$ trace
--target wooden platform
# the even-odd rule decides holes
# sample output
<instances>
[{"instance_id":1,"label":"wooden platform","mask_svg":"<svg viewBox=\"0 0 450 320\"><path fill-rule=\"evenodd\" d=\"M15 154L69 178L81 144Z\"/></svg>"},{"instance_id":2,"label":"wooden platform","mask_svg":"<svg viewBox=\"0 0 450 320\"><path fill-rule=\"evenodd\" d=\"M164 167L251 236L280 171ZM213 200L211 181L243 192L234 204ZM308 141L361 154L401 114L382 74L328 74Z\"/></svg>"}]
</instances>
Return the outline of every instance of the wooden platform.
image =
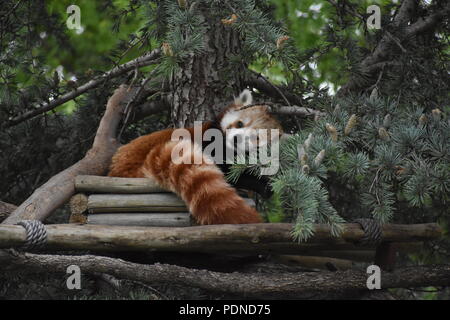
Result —
<instances>
[{"instance_id":1,"label":"wooden platform","mask_svg":"<svg viewBox=\"0 0 450 320\"><path fill-rule=\"evenodd\" d=\"M314 234L307 242L297 243L292 238L292 224L284 223L266 223L246 225L225 225L195 226L184 202L176 195L159 187L155 182L149 179L138 179L85 176L79 176L76 180L75 188L79 193L73 196L70 202L72 225L48 225L48 247L54 249L75 250L126 251L166 251L220 253L265 254L288 255L282 259L299 260L298 255L305 256L345 258L351 257L355 260L373 261L384 269L392 269L398 250L417 250L423 242L438 239L442 234L441 228L435 223L408 225L385 224L382 228L382 243L377 246L361 246L359 242L365 235L359 224L344 224L344 231L340 237L333 237L329 225L316 224ZM25 234L23 228L18 226L0 226L0 248L20 244L24 241ZM247 199L250 205L254 205L253 200ZM76 225L72 223L79 223L85 225Z\"/></svg>"},{"instance_id":2,"label":"wooden platform","mask_svg":"<svg viewBox=\"0 0 450 320\"><path fill-rule=\"evenodd\" d=\"M171 227L187 227L195 224L184 201L175 194L161 188L152 179L140 178L125 178L94 176L78 176L75 181L76 194L70 200L71 218L70 223L81 223L103 225L138 226ZM255 206L254 200L248 198L244 198L250 206Z\"/></svg>"}]
</instances>

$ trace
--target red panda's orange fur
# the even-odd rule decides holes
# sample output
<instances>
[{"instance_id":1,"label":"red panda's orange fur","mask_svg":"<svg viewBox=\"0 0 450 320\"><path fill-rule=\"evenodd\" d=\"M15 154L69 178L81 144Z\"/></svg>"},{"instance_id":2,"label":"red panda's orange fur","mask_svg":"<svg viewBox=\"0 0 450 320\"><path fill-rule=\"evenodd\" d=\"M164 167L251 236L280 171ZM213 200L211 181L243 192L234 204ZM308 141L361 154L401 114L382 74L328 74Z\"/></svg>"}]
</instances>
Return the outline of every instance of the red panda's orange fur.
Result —
<instances>
[{"instance_id":1,"label":"red panda's orange fur","mask_svg":"<svg viewBox=\"0 0 450 320\"><path fill-rule=\"evenodd\" d=\"M234 188L227 183L221 170L215 165L204 161L200 164L177 164L173 162L171 157L173 149L178 142L170 141L174 129L167 129L140 137L121 147L113 157L110 169L109 176L122 177L149 177L154 179L163 187L179 195L186 203L192 215L199 224L235 224L258 223L262 221L257 211L251 207L239 196ZM201 153L201 147L193 147L191 154L183 154L183 157L194 157L194 153ZM205 123L202 128L203 132L210 127L212 123ZM192 139L194 135L194 129L189 127ZM194 144L192 140L183 143ZM234 104L228 108L236 108ZM196 156L204 157L202 153Z\"/></svg>"}]
</instances>

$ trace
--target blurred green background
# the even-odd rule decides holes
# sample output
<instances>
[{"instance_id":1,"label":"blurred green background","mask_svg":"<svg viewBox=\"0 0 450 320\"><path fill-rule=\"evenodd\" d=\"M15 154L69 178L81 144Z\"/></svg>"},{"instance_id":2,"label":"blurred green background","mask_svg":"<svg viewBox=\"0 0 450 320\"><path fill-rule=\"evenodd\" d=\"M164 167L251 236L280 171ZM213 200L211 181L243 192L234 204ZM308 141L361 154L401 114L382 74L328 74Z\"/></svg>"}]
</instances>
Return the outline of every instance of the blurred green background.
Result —
<instances>
[{"instance_id":1,"label":"blurred green background","mask_svg":"<svg viewBox=\"0 0 450 320\"><path fill-rule=\"evenodd\" d=\"M78 0L47 0L46 5L47 12L58 20L67 38L63 48L52 34L42 32L40 44L36 45L34 54L44 57L48 66L48 74L52 75L56 70L63 81L78 79L80 75L92 76L92 73L109 70L112 61L117 65L130 60L149 50L150 44L143 41L142 34L147 22L145 6L133 7L133 2L125 0L102 1ZM329 87L329 94L334 94L339 86L346 82L348 74L344 60L348 59L346 52L328 47L325 28L333 25L335 8L327 1L321 0L270 0L274 7L276 18L287 27L287 31L299 51L309 58L301 67L301 71L307 80L321 87ZM261 58L250 65L254 70L264 74L276 83L285 83L287 75L281 63L269 63ZM66 20L69 16L65 9L72 4L79 6L81 11L81 30L69 30L66 25ZM365 47L364 26L358 25L352 25L341 31L363 48ZM367 5L380 4L382 8L388 8L390 4L397 1L380 0L360 1ZM19 83L28 84L33 80L20 71L17 75ZM71 112L76 104L71 101L61 106L56 110Z\"/></svg>"}]
</instances>

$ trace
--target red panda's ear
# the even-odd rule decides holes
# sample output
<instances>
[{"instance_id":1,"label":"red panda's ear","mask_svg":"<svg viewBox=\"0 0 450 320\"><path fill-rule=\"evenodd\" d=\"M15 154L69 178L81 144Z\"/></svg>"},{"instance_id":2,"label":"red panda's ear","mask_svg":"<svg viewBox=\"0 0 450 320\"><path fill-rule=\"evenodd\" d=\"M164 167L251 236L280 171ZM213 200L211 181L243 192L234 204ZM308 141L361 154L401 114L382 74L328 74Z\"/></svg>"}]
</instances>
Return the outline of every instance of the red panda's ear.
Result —
<instances>
[{"instance_id":1,"label":"red panda's ear","mask_svg":"<svg viewBox=\"0 0 450 320\"><path fill-rule=\"evenodd\" d=\"M250 90L246 89L241 92L241 93L236 99L235 97L234 104L237 106L246 106L252 104L253 100L252 94Z\"/></svg>"},{"instance_id":2,"label":"red panda's ear","mask_svg":"<svg viewBox=\"0 0 450 320\"><path fill-rule=\"evenodd\" d=\"M216 117L216 121L220 122L223 117L227 112L234 111L238 111L244 107L253 103L253 99L251 91L247 89L244 89L238 97L234 99L233 103L230 104L223 109Z\"/></svg>"}]
</instances>

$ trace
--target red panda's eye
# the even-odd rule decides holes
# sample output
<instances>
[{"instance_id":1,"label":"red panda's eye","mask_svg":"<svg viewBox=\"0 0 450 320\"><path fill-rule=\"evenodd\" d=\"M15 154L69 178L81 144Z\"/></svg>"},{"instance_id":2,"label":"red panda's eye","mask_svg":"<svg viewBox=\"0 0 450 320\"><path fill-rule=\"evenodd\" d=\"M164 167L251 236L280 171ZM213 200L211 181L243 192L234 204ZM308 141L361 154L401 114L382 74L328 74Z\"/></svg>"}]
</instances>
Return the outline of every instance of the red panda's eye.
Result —
<instances>
[{"instance_id":1,"label":"red panda's eye","mask_svg":"<svg viewBox=\"0 0 450 320\"><path fill-rule=\"evenodd\" d=\"M244 125L242 121L238 121L236 125L237 125L237 128L242 128Z\"/></svg>"}]
</instances>

